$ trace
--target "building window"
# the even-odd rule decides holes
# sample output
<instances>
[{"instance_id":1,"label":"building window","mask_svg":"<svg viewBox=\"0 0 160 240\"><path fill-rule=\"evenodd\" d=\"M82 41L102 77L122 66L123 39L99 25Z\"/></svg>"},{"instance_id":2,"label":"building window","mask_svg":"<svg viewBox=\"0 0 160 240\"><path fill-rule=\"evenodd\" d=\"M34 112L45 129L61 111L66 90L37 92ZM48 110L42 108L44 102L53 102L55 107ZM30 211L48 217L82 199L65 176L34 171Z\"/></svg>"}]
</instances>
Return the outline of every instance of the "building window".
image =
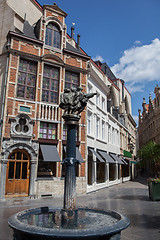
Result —
<instances>
[{"instance_id":1,"label":"building window","mask_svg":"<svg viewBox=\"0 0 160 240\"><path fill-rule=\"evenodd\" d=\"M57 68L45 65L44 68L43 78L42 95L42 101L46 102L51 103L57 104L58 102L59 90L59 69Z\"/></svg>"},{"instance_id":2,"label":"building window","mask_svg":"<svg viewBox=\"0 0 160 240\"><path fill-rule=\"evenodd\" d=\"M118 129L117 132L117 144L119 147L120 141L120 139L118 138L120 138Z\"/></svg>"},{"instance_id":3,"label":"building window","mask_svg":"<svg viewBox=\"0 0 160 240\"><path fill-rule=\"evenodd\" d=\"M40 122L40 133L39 137L41 138L48 139L57 139L57 125L52 123Z\"/></svg>"},{"instance_id":4,"label":"building window","mask_svg":"<svg viewBox=\"0 0 160 240\"><path fill-rule=\"evenodd\" d=\"M89 110L87 113L87 134L89 134L90 136L91 132L91 124L92 114Z\"/></svg>"},{"instance_id":5,"label":"building window","mask_svg":"<svg viewBox=\"0 0 160 240\"><path fill-rule=\"evenodd\" d=\"M98 116L96 119L96 137L99 138L100 132L99 127L100 129L100 118Z\"/></svg>"},{"instance_id":6,"label":"building window","mask_svg":"<svg viewBox=\"0 0 160 240\"><path fill-rule=\"evenodd\" d=\"M77 73L75 73L67 71L65 73L65 88L69 88L69 89L73 87L73 88L77 88L79 85L79 74Z\"/></svg>"},{"instance_id":7,"label":"building window","mask_svg":"<svg viewBox=\"0 0 160 240\"><path fill-rule=\"evenodd\" d=\"M111 143L111 127L112 126L108 125L108 142Z\"/></svg>"},{"instance_id":8,"label":"building window","mask_svg":"<svg viewBox=\"0 0 160 240\"><path fill-rule=\"evenodd\" d=\"M100 102L100 95L97 91L96 94L97 92L96 97L96 105L99 106Z\"/></svg>"},{"instance_id":9,"label":"building window","mask_svg":"<svg viewBox=\"0 0 160 240\"><path fill-rule=\"evenodd\" d=\"M57 166L56 162L44 162L43 156L41 150L41 149L40 147L39 153L38 168L37 177L43 178L43 177L45 178L56 177L56 164Z\"/></svg>"},{"instance_id":10,"label":"building window","mask_svg":"<svg viewBox=\"0 0 160 240\"><path fill-rule=\"evenodd\" d=\"M17 97L34 100L35 99L35 95L36 79L37 64L34 62L29 61L20 59L19 70L18 75L17 92Z\"/></svg>"},{"instance_id":11,"label":"building window","mask_svg":"<svg viewBox=\"0 0 160 240\"><path fill-rule=\"evenodd\" d=\"M46 28L46 31L45 44L56 48L60 48L61 42L61 36L59 28L57 27L58 26L52 23L49 23Z\"/></svg>"},{"instance_id":12,"label":"building window","mask_svg":"<svg viewBox=\"0 0 160 240\"><path fill-rule=\"evenodd\" d=\"M63 140L66 141L67 139L67 128L65 124L63 124ZM76 133L76 141L78 141L79 137L79 129L77 126Z\"/></svg>"},{"instance_id":13,"label":"building window","mask_svg":"<svg viewBox=\"0 0 160 240\"><path fill-rule=\"evenodd\" d=\"M113 126L112 128L112 144L116 143L115 142L115 134Z\"/></svg>"},{"instance_id":14,"label":"building window","mask_svg":"<svg viewBox=\"0 0 160 240\"><path fill-rule=\"evenodd\" d=\"M105 123L102 119L102 140L106 139L105 138Z\"/></svg>"},{"instance_id":15,"label":"building window","mask_svg":"<svg viewBox=\"0 0 160 240\"><path fill-rule=\"evenodd\" d=\"M102 110L105 110L105 98L102 97Z\"/></svg>"},{"instance_id":16,"label":"building window","mask_svg":"<svg viewBox=\"0 0 160 240\"><path fill-rule=\"evenodd\" d=\"M88 82L88 88L87 91L88 89L88 93L92 93L92 87Z\"/></svg>"}]
</instances>

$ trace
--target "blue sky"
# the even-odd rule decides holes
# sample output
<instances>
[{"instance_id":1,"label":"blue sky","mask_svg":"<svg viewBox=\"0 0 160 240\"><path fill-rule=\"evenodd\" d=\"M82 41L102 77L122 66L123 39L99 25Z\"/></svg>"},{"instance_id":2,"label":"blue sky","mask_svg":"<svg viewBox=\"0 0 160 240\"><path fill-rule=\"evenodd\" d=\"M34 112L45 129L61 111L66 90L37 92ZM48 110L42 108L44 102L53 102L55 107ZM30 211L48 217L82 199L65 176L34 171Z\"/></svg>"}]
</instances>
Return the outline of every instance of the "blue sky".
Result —
<instances>
[{"instance_id":1,"label":"blue sky","mask_svg":"<svg viewBox=\"0 0 160 240\"><path fill-rule=\"evenodd\" d=\"M41 5L46 4L53 4L54 2L69 15L66 17L67 31L70 35L70 29L74 21L75 25L75 40L78 33L81 35L81 46L92 59L98 59L106 62L112 70L115 76L124 80L126 85L132 96L132 114L136 120L138 113L138 108L142 109L142 101L144 96L148 104L149 94L150 92L154 99L154 89L157 84L160 84L160 4L160 0L90 0L41 0L37 0Z\"/></svg>"}]
</instances>

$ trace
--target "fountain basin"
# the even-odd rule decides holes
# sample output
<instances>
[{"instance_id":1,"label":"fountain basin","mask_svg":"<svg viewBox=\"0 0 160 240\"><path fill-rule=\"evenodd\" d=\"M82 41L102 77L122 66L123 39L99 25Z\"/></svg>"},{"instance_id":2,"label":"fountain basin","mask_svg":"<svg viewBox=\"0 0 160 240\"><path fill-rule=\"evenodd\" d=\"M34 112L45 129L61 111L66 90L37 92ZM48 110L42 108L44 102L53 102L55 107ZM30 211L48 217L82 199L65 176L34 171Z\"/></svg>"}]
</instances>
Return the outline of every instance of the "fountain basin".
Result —
<instances>
[{"instance_id":1,"label":"fountain basin","mask_svg":"<svg viewBox=\"0 0 160 240\"><path fill-rule=\"evenodd\" d=\"M65 239L87 239L98 240L102 239L111 240L119 240L121 231L129 226L129 219L118 213L111 211L106 211L94 209L84 208L79 208L73 211L69 211L61 209L57 209L50 207L42 207L40 208L30 209L22 211L10 217L8 221L9 225L14 231L14 240L49 240L54 239L58 240Z\"/></svg>"}]
</instances>

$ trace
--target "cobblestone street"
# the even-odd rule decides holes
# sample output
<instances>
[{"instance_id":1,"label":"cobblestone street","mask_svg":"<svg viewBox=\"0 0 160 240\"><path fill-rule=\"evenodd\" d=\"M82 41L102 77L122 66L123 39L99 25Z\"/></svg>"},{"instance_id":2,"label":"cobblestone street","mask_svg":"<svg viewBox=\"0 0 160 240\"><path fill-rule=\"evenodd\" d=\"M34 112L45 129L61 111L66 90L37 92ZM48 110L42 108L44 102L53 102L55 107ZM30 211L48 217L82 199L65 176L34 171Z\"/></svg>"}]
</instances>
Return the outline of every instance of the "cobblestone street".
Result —
<instances>
[{"instance_id":1,"label":"cobblestone street","mask_svg":"<svg viewBox=\"0 0 160 240\"><path fill-rule=\"evenodd\" d=\"M124 215L130 219L130 226L126 230L122 231L121 240L160 240L160 202L154 202L149 200L147 183L144 178L140 178L133 181L124 183L108 188L103 189L86 195L81 195L77 197L77 207L85 206L93 208L116 211ZM21 198L8 199L4 202L0 202L0 233L1 231L0 239L5 240L12 240L12 229L9 228L7 222L9 217L15 213L25 209L43 206L50 206L61 207L63 204L63 198L51 198L31 200L26 198L20 199Z\"/></svg>"}]
</instances>

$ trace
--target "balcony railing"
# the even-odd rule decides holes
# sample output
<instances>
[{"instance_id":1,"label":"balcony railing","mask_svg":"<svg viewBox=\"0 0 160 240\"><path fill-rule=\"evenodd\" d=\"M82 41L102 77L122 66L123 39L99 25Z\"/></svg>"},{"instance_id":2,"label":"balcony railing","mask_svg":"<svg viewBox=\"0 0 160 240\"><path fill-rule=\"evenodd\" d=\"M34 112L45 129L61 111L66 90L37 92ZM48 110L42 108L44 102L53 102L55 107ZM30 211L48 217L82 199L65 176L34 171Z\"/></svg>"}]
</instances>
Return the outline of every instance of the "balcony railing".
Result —
<instances>
[{"instance_id":1,"label":"balcony railing","mask_svg":"<svg viewBox=\"0 0 160 240\"><path fill-rule=\"evenodd\" d=\"M39 119L49 121L58 121L58 110L59 106L58 105L54 105L45 103L40 103L39 114Z\"/></svg>"}]
</instances>

